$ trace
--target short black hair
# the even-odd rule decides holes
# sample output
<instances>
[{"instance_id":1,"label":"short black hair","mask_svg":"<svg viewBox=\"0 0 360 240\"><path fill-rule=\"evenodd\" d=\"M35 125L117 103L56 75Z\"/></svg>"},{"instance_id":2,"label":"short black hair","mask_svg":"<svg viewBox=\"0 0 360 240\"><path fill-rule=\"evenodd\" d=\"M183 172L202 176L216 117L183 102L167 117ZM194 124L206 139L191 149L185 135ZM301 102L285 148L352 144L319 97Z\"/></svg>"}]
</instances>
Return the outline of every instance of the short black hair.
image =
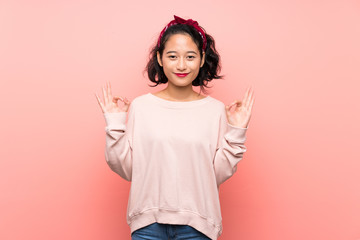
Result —
<instances>
[{"instance_id":1,"label":"short black hair","mask_svg":"<svg viewBox=\"0 0 360 240\"><path fill-rule=\"evenodd\" d=\"M150 81L157 84L149 87L155 87L160 84L164 84L169 81L164 73L163 68L159 64L157 60L157 50L160 54L161 59L162 57L165 46L166 41L174 34L186 34L190 36L197 46L202 60L203 55L202 50L203 43L202 38L199 32L192 26L185 24L176 24L169 27L164 33L162 37L160 42L160 46L158 48L157 42L152 48L149 56L149 60L144 71L148 73L148 77ZM213 79L221 79L224 77L218 74L221 70L220 60L220 56L217 51L215 47L215 41L211 35L207 34L201 26L204 32L206 37L207 43L205 50L205 60L204 65L200 68L198 76L193 80L192 85L195 86L200 86L200 91L206 92L204 87L208 87L207 84Z\"/></svg>"}]
</instances>

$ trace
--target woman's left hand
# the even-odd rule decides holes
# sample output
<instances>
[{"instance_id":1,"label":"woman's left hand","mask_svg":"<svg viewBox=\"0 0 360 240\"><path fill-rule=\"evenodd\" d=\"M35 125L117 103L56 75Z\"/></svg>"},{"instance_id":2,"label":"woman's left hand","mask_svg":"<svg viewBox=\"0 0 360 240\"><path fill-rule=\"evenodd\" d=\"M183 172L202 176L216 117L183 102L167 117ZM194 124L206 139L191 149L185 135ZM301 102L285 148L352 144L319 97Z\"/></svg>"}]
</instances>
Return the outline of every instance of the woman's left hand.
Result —
<instances>
[{"instance_id":1,"label":"woman's left hand","mask_svg":"<svg viewBox=\"0 0 360 240\"><path fill-rule=\"evenodd\" d=\"M248 88L242 101L238 100L237 100L233 102L229 105L225 106L226 110L226 113L229 124L242 128L247 128L251 117L251 112L253 104L255 99L254 96L254 92L251 87L248 87ZM232 112L230 111L232 107L235 105L235 110Z\"/></svg>"}]
</instances>

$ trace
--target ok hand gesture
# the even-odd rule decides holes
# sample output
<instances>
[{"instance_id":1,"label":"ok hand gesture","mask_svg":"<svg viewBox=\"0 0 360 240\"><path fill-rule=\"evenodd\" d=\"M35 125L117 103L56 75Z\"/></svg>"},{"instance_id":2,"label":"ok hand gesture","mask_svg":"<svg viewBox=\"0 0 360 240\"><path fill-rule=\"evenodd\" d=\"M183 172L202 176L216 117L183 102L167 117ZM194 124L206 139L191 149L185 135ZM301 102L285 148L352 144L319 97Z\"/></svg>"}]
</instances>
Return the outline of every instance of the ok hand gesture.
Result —
<instances>
[{"instance_id":1,"label":"ok hand gesture","mask_svg":"<svg viewBox=\"0 0 360 240\"><path fill-rule=\"evenodd\" d=\"M102 87L104 99L105 100L104 103L102 103L99 97L95 94L99 104L101 108L103 113L107 112L108 113L123 112L127 112L131 103L126 97L124 99L120 97L114 96L113 98L111 91L111 86L109 81L106 85L106 88ZM124 101L124 105L121 107L118 106L118 102L119 98L123 103Z\"/></svg>"},{"instance_id":2,"label":"ok hand gesture","mask_svg":"<svg viewBox=\"0 0 360 240\"><path fill-rule=\"evenodd\" d=\"M254 92L251 87L249 87L246 92L244 97L242 101L237 100L233 102L230 105L226 106L225 105L227 117L229 124L239 127L243 128L247 128L251 117L251 112L253 104L255 99L253 95ZM235 104L235 109L232 113L230 110L232 106L234 106Z\"/></svg>"}]
</instances>

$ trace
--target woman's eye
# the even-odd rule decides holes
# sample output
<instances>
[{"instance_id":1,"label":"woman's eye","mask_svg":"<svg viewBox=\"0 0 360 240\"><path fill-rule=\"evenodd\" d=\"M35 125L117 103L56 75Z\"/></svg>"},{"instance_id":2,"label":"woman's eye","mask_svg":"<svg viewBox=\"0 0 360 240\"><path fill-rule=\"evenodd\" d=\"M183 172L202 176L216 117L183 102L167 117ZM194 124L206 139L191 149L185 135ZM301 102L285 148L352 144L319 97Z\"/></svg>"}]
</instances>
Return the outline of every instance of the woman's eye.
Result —
<instances>
[{"instance_id":1,"label":"woman's eye","mask_svg":"<svg viewBox=\"0 0 360 240\"><path fill-rule=\"evenodd\" d=\"M177 57L175 56L169 56L170 59L175 59ZM194 56L188 56L188 58L193 59L196 57Z\"/></svg>"}]
</instances>

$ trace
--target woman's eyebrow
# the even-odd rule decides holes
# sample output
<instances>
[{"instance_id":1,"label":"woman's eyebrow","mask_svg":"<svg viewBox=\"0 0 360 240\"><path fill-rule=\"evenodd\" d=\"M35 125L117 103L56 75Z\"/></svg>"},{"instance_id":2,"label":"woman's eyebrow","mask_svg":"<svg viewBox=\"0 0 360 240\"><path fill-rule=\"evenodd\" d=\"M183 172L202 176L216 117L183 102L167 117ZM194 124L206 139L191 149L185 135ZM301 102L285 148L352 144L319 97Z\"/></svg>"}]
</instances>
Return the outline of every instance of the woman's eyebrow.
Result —
<instances>
[{"instance_id":1,"label":"woman's eyebrow","mask_svg":"<svg viewBox=\"0 0 360 240\"><path fill-rule=\"evenodd\" d=\"M166 54L173 53L178 53L175 51L170 51L166 52ZM187 53L192 53L197 54L195 51L187 51Z\"/></svg>"}]
</instances>

